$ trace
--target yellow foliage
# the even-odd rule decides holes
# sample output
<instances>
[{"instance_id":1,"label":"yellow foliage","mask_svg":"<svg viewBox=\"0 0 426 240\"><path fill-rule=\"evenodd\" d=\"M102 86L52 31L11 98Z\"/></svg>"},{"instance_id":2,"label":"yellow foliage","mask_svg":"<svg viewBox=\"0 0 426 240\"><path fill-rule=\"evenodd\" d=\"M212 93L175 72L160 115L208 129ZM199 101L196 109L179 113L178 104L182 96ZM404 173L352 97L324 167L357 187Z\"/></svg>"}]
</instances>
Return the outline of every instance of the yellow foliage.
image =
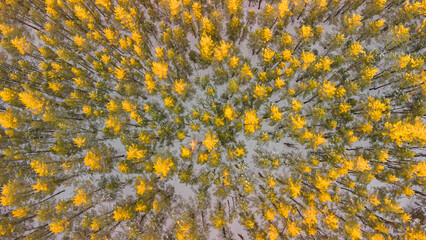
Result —
<instances>
[{"instance_id":1,"label":"yellow foliage","mask_svg":"<svg viewBox=\"0 0 426 240\"><path fill-rule=\"evenodd\" d=\"M246 63L244 63L244 65L242 69L241 70L242 77L249 76L251 77L249 78L253 78L253 76L250 66Z\"/></svg>"},{"instance_id":2,"label":"yellow foliage","mask_svg":"<svg viewBox=\"0 0 426 240\"><path fill-rule=\"evenodd\" d=\"M204 147L205 147L211 152L212 150L218 142L219 141L216 137L216 135L212 134L213 133L209 130L206 134L205 136L205 140L203 142Z\"/></svg>"},{"instance_id":3,"label":"yellow foliage","mask_svg":"<svg viewBox=\"0 0 426 240\"><path fill-rule=\"evenodd\" d=\"M280 122L282 118L283 114L284 113L280 112L279 108L276 106L272 104L270 108L271 110L271 119L276 122Z\"/></svg>"},{"instance_id":4,"label":"yellow foliage","mask_svg":"<svg viewBox=\"0 0 426 240\"><path fill-rule=\"evenodd\" d=\"M302 109L302 105L301 101L299 101L294 98L292 100L292 109L297 112L298 112Z\"/></svg>"},{"instance_id":5,"label":"yellow foliage","mask_svg":"<svg viewBox=\"0 0 426 240\"><path fill-rule=\"evenodd\" d=\"M302 69L302 70L306 70L311 64L311 63L315 61L316 57L316 55L310 52L307 52L303 51L303 53L302 53L300 58L304 63Z\"/></svg>"},{"instance_id":6,"label":"yellow foliage","mask_svg":"<svg viewBox=\"0 0 426 240\"><path fill-rule=\"evenodd\" d=\"M47 164L38 160L33 159L32 161L31 159L30 165L37 174L42 177L45 176L52 175L55 173L51 172L49 174L49 169Z\"/></svg>"},{"instance_id":7,"label":"yellow foliage","mask_svg":"<svg viewBox=\"0 0 426 240\"><path fill-rule=\"evenodd\" d=\"M11 128L13 129L18 127L19 125L19 120L14 114L12 111L13 110L9 108L4 111L5 112L0 112L0 125L4 127L5 128Z\"/></svg>"},{"instance_id":8,"label":"yellow foliage","mask_svg":"<svg viewBox=\"0 0 426 240\"><path fill-rule=\"evenodd\" d=\"M300 193L301 187L300 183L298 182L293 182L291 178L289 178L289 181L288 188L290 192L292 197L295 198L297 198Z\"/></svg>"},{"instance_id":9,"label":"yellow foliage","mask_svg":"<svg viewBox=\"0 0 426 240\"><path fill-rule=\"evenodd\" d=\"M228 9L230 14L232 15L237 13L241 7L242 3L241 0L228 0Z\"/></svg>"},{"instance_id":10,"label":"yellow foliage","mask_svg":"<svg viewBox=\"0 0 426 240\"><path fill-rule=\"evenodd\" d=\"M265 43L270 41L272 37L272 32L269 28L265 27L267 28L262 29L261 35L262 39L262 42Z\"/></svg>"},{"instance_id":11,"label":"yellow foliage","mask_svg":"<svg viewBox=\"0 0 426 240\"><path fill-rule=\"evenodd\" d=\"M293 238L300 234L301 233L301 229L297 226L297 222L288 220L286 225L287 229L286 234L287 236L291 235Z\"/></svg>"},{"instance_id":12,"label":"yellow foliage","mask_svg":"<svg viewBox=\"0 0 426 240\"><path fill-rule=\"evenodd\" d=\"M168 97L164 99L164 103L167 108L170 108L174 106L174 101L172 97Z\"/></svg>"},{"instance_id":13,"label":"yellow foliage","mask_svg":"<svg viewBox=\"0 0 426 240\"><path fill-rule=\"evenodd\" d=\"M27 41L25 37L19 38L20 37L15 37L11 42L14 47L18 49L18 51L22 54L29 53L31 45L31 43Z\"/></svg>"},{"instance_id":14,"label":"yellow foliage","mask_svg":"<svg viewBox=\"0 0 426 240\"><path fill-rule=\"evenodd\" d=\"M348 30L351 31L358 27L362 26L362 21L361 23L362 16L354 13L351 18L347 18L346 21L346 22L348 26Z\"/></svg>"},{"instance_id":15,"label":"yellow foliage","mask_svg":"<svg viewBox=\"0 0 426 240\"><path fill-rule=\"evenodd\" d=\"M310 208L306 208L304 212L303 211L304 217L303 223L309 225L309 226L317 224L318 220L316 217L316 216L318 213L315 209L315 207L308 207Z\"/></svg>"},{"instance_id":16,"label":"yellow foliage","mask_svg":"<svg viewBox=\"0 0 426 240\"><path fill-rule=\"evenodd\" d=\"M133 215L132 210L128 208L124 208L120 206L115 209L113 213L114 215L113 217L115 221L122 221L129 220L131 219Z\"/></svg>"},{"instance_id":17,"label":"yellow foliage","mask_svg":"<svg viewBox=\"0 0 426 240\"><path fill-rule=\"evenodd\" d=\"M183 79L179 79L179 81L175 81L173 85L174 85L175 90L179 95L182 94L185 89L185 88L188 84L184 82L184 80Z\"/></svg>"},{"instance_id":18,"label":"yellow foliage","mask_svg":"<svg viewBox=\"0 0 426 240\"><path fill-rule=\"evenodd\" d=\"M100 168L100 162L102 158L103 157L99 156L91 151L88 151L84 159L84 164L92 169Z\"/></svg>"},{"instance_id":19,"label":"yellow foliage","mask_svg":"<svg viewBox=\"0 0 426 240\"><path fill-rule=\"evenodd\" d=\"M29 209L28 207L22 207L18 208L12 211L12 215L17 218L21 218L25 217L28 213Z\"/></svg>"},{"instance_id":20,"label":"yellow foliage","mask_svg":"<svg viewBox=\"0 0 426 240\"><path fill-rule=\"evenodd\" d=\"M266 63L270 62L273 58L275 54L275 51L271 50L269 47L265 49L263 49L262 53L263 59Z\"/></svg>"},{"instance_id":21,"label":"yellow foliage","mask_svg":"<svg viewBox=\"0 0 426 240\"><path fill-rule=\"evenodd\" d=\"M259 119L256 114L256 111L254 110L248 110L245 112L244 125L245 130L247 133L251 133L255 132L255 130L259 128L258 122L259 124Z\"/></svg>"},{"instance_id":22,"label":"yellow foliage","mask_svg":"<svg viewBox=\"0 0 426 240\"><path fill-rule=\"evenodd\" d=\"M73 201L75 206L84 205L86 204L87 200L87 196L86 192L85 192L82 190L77 190L76 193L77 193L74 197L73 196L71 200Z\"/></svg>"},{"instance_id":23,"label":"yellow foliage","mask_svg":"<svg viewBox=\"0 0 426 240\"><path fill-rule=\"evenodd\" d=\"M36 184L32 185L31 187L37 192L44 191L42 192L47 192L48 190L48 184L45 182L40 181L40 179L37 179L37 180Z\"/></svg>"},{"instance_id":24,"label":"yellow foliage","mask_svg":"<svg viewBox=\"0 0 426 240\"><path fill-rule=\"evenodd\" d=\"M108 128L112 128L116 133L120 130L121 126L121 124L120 120L117 116L109 114L109 119L105 119L106 126L104 127Z\"/></svg>"},{"instance_id":25,"label":"yellow foliage","mask_svg":"<svg viewBox=\"0 0 426 240\"><path fill-rule=\"evenodd\" d=\"M145 150L139 150L137 146L134 144L131 145L133 146L128 146L128 150L126 151L127 155L127 159L129 160L138 159L144 158L147 151Z\"/></svg>"},{"instance_id":26,"label":"yellow foliage","mask_svg":"<svg viewBox=\"0 0 426 240\"><path fill-rule=\"evenodd\" d=\"M191 151L188 147L184 146L182 146L181 151L181 157L185 158L189 158L191 155Z\"/></svg>"},{"instance_id":27,"label":"yellow foliage","mask_svg":"<svg viewBox=\"0 0 426 240\"><path fill-rule=\"evenodd\" d=\"M49 230L54 234L62 232L67 227L69 223L66 219L61 219L63 220L60 220L53 222L49 224Z\"/></svg>"},{"instance_id":28,"label":"yellow foliage","mask_svg":"<svg viewBox=\"0 0 426 240\"><path fill-rule=\"evenodd\" d=\"M354 57L358 56L360 53L364 53L363 46L357 41L355 42L351 45L349 50L349 54Z\"/></svg>"},{"instance_id":29,"label":"yellow foliage","mask_svg":"<svg viewBox=\"0 0 426 240\"><path fill-rule=\"evenodd\" d=\"M10 103L16 99L17 95L15 91L15 90L9 88L5 88L1 91L0 92L0 96L3 100L4 101Z\"/></svg>"},{"instance_id":30,"label":"yellow foliage","mask_svg":"<svg viewBox=\"0 0 426 240\"><path fill-rule=\"evenodd\" d=\"M289 8L288 4L289 6L288 0L282 0L278 3L277 7L278 11L278 16L281 18L285 17L287 15L291 15L291 11L290 13Z\"/></svg>"},{"instance_id":31,"label":"yellow foliage","mask_svg":"<svg viewBox=\"0 0 426 240\"><path fill-rule=\"evenodd\" d=\"M267 92L264 86L262 85L264 84L258 85L256 82L256 85L254 89L255 94L253 95L255 98L264 99L267 93Z\"/></svg>"},{"instance_id":32,"label":"yellow foliage","mask_svg":"<svg viewBox=\"0 0 426 240\"><path fill-rule=\"evenodd\" d=\"M21 102L25 105L27 109L35 110L35 114L40 113L45 103L45 102L44 98L42 98L40 93L38 92L22 92L18 94Z\"/></svg>"},{"instance_id":33,"label":"yellow foliage","mask_svg":"<svg viewBox=\"0 0 426 240\"><path fill-rule=\"evenodd\" d=\"M292 126L292 130L293 128L294 130L303 128L306 124L306 122L304 118L305 117L302 117L298 114L292 115L294 114L290 114L290 118L293 124Z\"/></svg>"},{"instance_id":34,"label":"yellow foliage","mask_svg":"<svg viewBox=\"0 0 426 240\"><path fill-rule=\"evenodd\" d=\"M201 38L200 39L200 43L198 47L201 53L201 56L208 60L211 60L213 55L213 48L215 44L214 43L210 36L208 35L204 32Z\"/></svg>"},{"instance_id":35,"label":"yellow foliage","mask_svg":"<svg viewBox=\"0 0 426 240\"><path fill-rule=\"evenodd\" d=\"M362 233L360 229L360 225L358 224L352 224L350 225L345 225L345 232L348 234L349 238L353 240L362 239Z\"/></svg>"},{"instance_id":36,"label":"yellow foliage","mask_svg":"<svg viewBox=\"0 0 426 240\"><path fill-rule=\"evenodd\" d=\"M325 79L323 83L321 88L319 89L320 97L323 99L328 99L333 98L336 93L336 90L335 83L331 82L326 79Z\"/></svg>"},{"instance_id":37,"label":"yellow foliage","mask_svg":"<svg viewBox=\"0 0 426 240\"><path fill-rule=\"evenodd\" d=\"M174 166L174 165L171 158L167 158L163 160L160 156L155 163L154 166L154 173L155 173L162 176L160 176L161 179L166 176L172 166Z\"/></svg>"},{"instance_id":38,"label":"yellow foliage","mask_svg":"<svg viewBox=\"0 0 426 240\"><path fill-rule=\"evenodd\" d=\"M86 39L79 35L75 35L73 38L74 42L78 47L82 47L85 42Z\"/></svg>"},{"instance_id":39,"label":"yellow foliage","mask_svg":"<svg viewBox=\"0 0 426 240\"><path fill-rule=\"evenodd\" d=\"M329 213L323 220L327 225L330 230L332 231L337 228L338 228L338 222L339 222L338 220L333 213Z\"/></svg>"},{"instance_id":40,"label":"yellow foliage","mask_svg":"<svg viewBox=\"0 0 426 240\"><path fill-rule=\"evenodd\" d=\"M159 78L161 79L165 79L167 77L168 65L166 62L153 62L152 65L152 70L155 75Z\"/></svg>"}]
</instances>

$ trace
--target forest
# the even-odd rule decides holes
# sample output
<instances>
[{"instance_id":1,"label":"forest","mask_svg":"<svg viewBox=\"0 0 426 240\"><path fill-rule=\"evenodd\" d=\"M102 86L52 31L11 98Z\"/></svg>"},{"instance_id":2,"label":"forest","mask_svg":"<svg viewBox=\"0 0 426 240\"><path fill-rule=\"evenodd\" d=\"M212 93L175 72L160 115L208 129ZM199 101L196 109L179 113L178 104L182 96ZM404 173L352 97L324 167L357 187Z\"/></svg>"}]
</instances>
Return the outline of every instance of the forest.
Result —
<instances>
[{"instance_id":1,"label":"forest","mask_svg":"<svg viewBox=\"0 0 426 240\"><path fill-rule=\"evenodd\" d=\"M0 0L0 239L81 239L204 240L353 239L384 240L391 239L426 240L426 17L426 0Z\"/></svg>"}]
</instances>

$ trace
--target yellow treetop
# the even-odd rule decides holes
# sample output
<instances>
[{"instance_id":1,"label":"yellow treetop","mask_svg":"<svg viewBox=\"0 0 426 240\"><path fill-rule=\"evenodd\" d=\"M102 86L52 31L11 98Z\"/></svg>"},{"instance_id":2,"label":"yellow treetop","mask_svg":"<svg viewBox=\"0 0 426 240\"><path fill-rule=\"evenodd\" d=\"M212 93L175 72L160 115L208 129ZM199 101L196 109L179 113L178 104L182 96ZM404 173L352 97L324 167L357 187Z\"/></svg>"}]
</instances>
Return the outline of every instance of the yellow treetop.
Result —
<instances>
[{"instance_id":1,"label":"yellow treetop","mask_svg":"<svg viewBox=\"0 0 426 240\"><path fill-rule=\"evenodd\" d=\"M241 9L242 2L240 1L242 0L229 0L228 3L228 9L230 14L232 15L237 13L239 9Z\"/></svg>"},{"instance_id":2,"label":"yellow treetop","mask_svg":"<svg viewBox=\"0 0 426 240\"><path fill-rule=\"evenodd\" d=\"M142 195L144 194L147 189L147 187L144 181L140 176L139 178L138 176L137 181L139 183L135 184L135 189L136 187L137 194Z\"/></svg>"},{"instance_id":3,"label":"yellow treetop","mask_svg":"<svg viewBox=\"0 0 426 240\"><path fill-rule=\"evenodd\" d=\"M53 171L52 173L51 171L49 175L49 169L47 164L38 160L32 159L30 163L30 165L37 174L42 177L44 176L53 175Z\"/></svg>"},{"instance_id":4,"label":"yellow treetop","mask_svg":"<svg viewBox=\"0 0 426 240\"><path fill-rule=\"evenodd\" d=\"M393 124L388 122L384 124L388 132L382 133L386 136L389 136L392 141L397 143L400 147L404 142L409 143L417 143L424 146L426 143L426 126L420 118L416 118L413 124L408 121L399 121Z\"/></svg>"},{"instance_id":5,"label":"yellow treetop","mask_svg":"<svg viewBox=\"0 0 426 240\"><path fill-rule=\"evenodd\" d=\"M345 225L345 232L348 234L349 238L355 240L362 239L362 233L360 229L360 225L357 223L355 224Z\"/></svg>"},{"instance_id":6,"label":"yellow treetop","mask_svg":"<svg viewBox=\"0 0 426 240\"><path fill-rule=\"evenodd\" d=\"M14 47L18 49L18 51L22 54L28 53L30 49L31 45L31 43L27 41L25 37L19 38L20 37L15 37L11 42Z\"/></svg>"},{"instance_id":7,"label":"yellow treetop","mask_svg":"<svg viewBox=\"0 0 426 240\"><path fill-rule=\"evenodd\" d=\"M265 49L263 49L262 54L263 58L266 63L270 62L273 58L275 54L275 51L274 51L268 47Z\"/></svg>"},{"instance_id":8,"label":"yellow treetop","mask_svg":"<svg viewBox=\"0 0 426 240\"><path fill-rule=\"evenodd\" d=\"M189 147L183 146L182 145L181 152L181 157L184 158L189 158L191 155L191 149L187 148Z\"/></svg>"},{"instance_id":9,"label":"yellow treetop","mask_svg":"<svg viewBox=\"0 0 426 240\"><path fill-rule=\"evenodd\" d=\"M288 4L289 6L288 0L281 0L279 4L278 2L277 8L278 12L278 17L282 18L286 16L286 15L290 15L292 13L289 11L289 7Z\"/></svg>"},{"instance_id":10,"label":"yellow treetop","mask_svg":"<svg viewBox=\"0 0 426 240\"><path fill-rule=\"evenodd\" d=\"M370 67L366 67L362 72L362 76L361 76L363 80L369 80L373 79L373 76L376 75L379 70L375 68Z\"/></svg>"},{"instance_id":11,"label":"yellow treetop","mask_svg":"<svg viewBox=\"0 0 426 240\"><path fill-rule=\"evenodd\" d=\"M170 108L174 106L174 101L172 97L168 97L164 99L164 103L167 108Z\"/></svg>"},{"instance_id":12,"label":"yellow treetop","mask_svg":"<svg viewBox=\"0 0 426 240\"><path fill-rule=\"evenodd\" d=\"M18 208L12 211L12 215L17 218L21 218L25 217L28 213L29 209L29 207L22 207Z\"/></svg>"},{"instance_id":13,"label":"yellow treetop","mask_svg":"<svg viewBox=\"0 0 426 240\"><path fill-rule=\"evenodd\" d=\"M261 34L262 32L261 38L262 36L262 42L265 43L270 41L272 37L272 31L268 28L266 27L263 29L262 30Z\"/></svg>"},{"instance_id":14,"label":"yellow treetop","mask_svg":"<svg viewBox=\"0 0 426 240\"><path fill-rule=\"evenodd\" d=\"M114 215L113 217L115 221L121 221L130 220L132 218L133 214L132 210L128 208L124 208L120 206L115 209L113 213Z\"/></svg>"},{"instance_id":15,"label":"yellow treetop","mask_svg":"<svg viewBox=\"0 0 426 240\"><path fill-rule=\"evenodd\" d=\"M172 15L173 16L177 15L180 11L180 9L181 1L179 0L168 0L169 5L170 7L170 11Z\"/></svg>"},{"instance_id":16,"label":"yellow treetop","mask_svg":"<svg viewBox=\"0 0 426 240\"><path fill-rule=\"evenodd\" d=\"M245 113L244 123L245 125L245 130L247 133L251 133L255 132L255 130L259 128L259 118L258 118L255 110L247 110Z\"/></svg>"},{"instance_id":17,"label":"yellow treetop","mask_svg":"<svg viewBox=\"0 0 426 240\"><path fill-rule=\"evenodd\" d=\"M2 206L9 206L14 204L18 199L18 195L20 187L18 186L18 182L14 180L12 182L10 179L8 183L3 185L1 194L2 194L0 198L0 202Z\"/></svg>"},{"instance_id":18,"label":"yellow treetop","mask_svg":"<svg viewBox=\"0 0 426 240\"><path fill-rule=\"evenodd\" d=\"M103 157L99 156L91 151L88 151L84 159L84 164L92 169L100 168L100 162L102 158Z\"/></svg>"},{"instance_id":19,"label":"yellow treetop","mask_svg":"<svg viewBox=\"0 0 426 240\"><path fill-rule=\"evenodd\" d=\"M219 61L221 61L229 56L229 50L232 45L232 43L226 43L223 39L220 43L220 45L215 48L214 51L214 57Z\"/></svg>"},{"instance_id":20,"label":"yellow treetop","mask_svg":"<svg viewBox=\"0 0 426 240\"><path fill-rule=\"evenodd\" d=\"M320 97L323 99L328 99L333 98L336 92L336 90L335 83L331 82L326 79L325 79L323 83L321 88L319 89Z\"/></svg>"},{"instance_id":21,"label":"yellow treetop","mask_svg":"<svg viewBox=\"0 0 426 240\"><path fill-rule=\"evenodd\" d=\"M301 101L299 101L294 98L292 100L292 109L297 112L298 112L302 109L302 105Z\"/></svg>"},{"instance_id":22,"label":"yellow treetop","mask_svg":"<svg viewBox=\"0 0 426 240\"><path fill-rule=\"evenodd\" d=\"M242 77L249 76L251 77L249 78L253 78L253 76L250 66L246 63L244 63L244 65L242 69L241 70Z\"/></svg>"},{"instance_id":23,"label":"yellow treetop","mask_svg":"<svg viewBox=\"0 0 426 240\"><path fill-rule=\"evenodd\" d=\"M145 150L139 150L135 144L132 144L132 146L128 146L128 150L126 151L127 155L127 159L129 160L138 159L144 158L147 151Z\"/></svg>"},{"instance_id":24,"label":"yellow treetop","mask_svg":"<svg viewBox=\"0 0 426 240\"><path fill-rule=\"evenodd\" d=\"M167 158L163 160L160 156L155 163L154 166L154 173L159 174L161 179L166 176L170 168L174 165L171 158Z\"/></svg>"},{"instance_id":25,"label":"yellow treetop","mask_svg":"<svg viewBox=\"0 0 426 240\"><path fill-rule=\"evenodd\" d=\"M86 39L83 37L79 35L75 35L73 38L74 42L78 47L82 47Z\"/></svg>"},{"instance_id":26,"label":"yellow treetop","mask_svg":"<svg viewBox=\"0 0 426 240\"><path fill-rule=\"evenodd\" d=\"M179 81L175 81L173 85L175 89L175 90L179 95L183 93L185 89L185 88L188 84L184 82L184 80L183 79L179 79Z\"/></svg>"},{"instance_id":27,"label":"yellow treetop","mask_svg":"<svg viewBox=\"0 0 426 240\"><path fill-rule=\"evenodd\" d=\"M325 57L320 59L318 63L315 64L314 69L318 71L318 70L325 71L329 71L331 70L330 65L334 62L327 57L329 56L325 56Z\"/></svg>"},{"instance_id":28,"label":"yellow treetop","mask_svg":"<svg viewBox=\"0 0 426 240\"><path fill-rule=\"evenodd\" d=\"M369 166L369 162L365 159L364 160L363 156L358 156L354 161L356 164L356 170L361 171L361 172L366 170L370 170L372 168Z\"/></svg>"},{"instance_id":29,"label":"yellow treetop","mask_svg":"<svg viewBox=\"0 0 426 240\"><path fill-rule=\"evenodd\" d=\"M284 113L280 112L279 107L272 104L270 108L271 110L271 119L276 122L280 122L282 118L283 114Z\"/></svg>"},{"instance_id":30,"label":"yellow treetop","mask_svg":"<svg viewBox=\"0 0 426 240\"><path fill-rule=\"evenodd\" d=\"M290 192L292 197L295 198L297 198L299 196L301 188L300 182L293 182L290 176L288 186L289 193Z\"/></svg>"},{"instance_id":31,"label":"yellow treetop","mask_svg":"<svg viewBox=\"0 0 426 240\"><path fill-rule=\"evenodd\" d=\"M146 86L144 87L150 92L148 93L152 93L156 88L156 83L154 79L153 79L151 74L147 73L145 75L145 82Z\"/></svg>"},{"instance_id":32,"label":"yellow treetop","mask_svg":"<svg viewBox=\"0 0 426 240\"><path fill-rule=\"evenodd\" d=\"M235 112L230 104L227 104L224 110L224 116L230 121L232 121L236 116Z\"/></svg>"},{"instance_id":33,"label":"yellow treetop","mask_svg":"<svg viewBox=\"0 0 426 240\"><path fill-rule=\"evenodd\" d=\"M256 85L254 89L255 94L253 95L255 98L264 99L267 93L267 92L264 86L262 85L264 84L260 84L260 85L256 83Z\"/></svg>"},{"instance_id":34,"label":"yellow treetop","mask_svg":"<svg viewBox=\"0 0 426 240\"><path fill-rule=\"evenodd\" d=\"M106 124L106 128L112 128L116 133L120 130L121 126L121 122L118 116L112 115L110 114L108 119L106 119L104 120Z\"/></svg>"},{"instance_id":35,"label":"yellow treetop","mask_svg":"<svg viewBox=\"0 0 426 240\"><path fill-rule=\"evenodd\" d=\"M31 187L37 192L44 191L42 192L47 192L48 190L48 184L45 182L39 180L41 179L37 179L37 180L36 184L32 185Z\"/></svg>"},{"instance_id":36,"label":"yellow treetop","mask_svg":"<svg viewBox=\"0 0 426 240\"><path fill-rule=\"evenodd\" d=\"M4 88L1 92L0 90L0 96L3 100L4 101L10 103L16 99L17 97L16 91L12 89L8 88Z\"/></svg>"},{"instance_id":37,"label":"yellow treetop","mask_svg":"<svg viewBox=\"0 0 426 240\"><path fill-rule=\"evenodd\" d=\"M199 2L195 2L192 4L192 8L194 16L198 22L202 17L202 6Z\"/></svg>"},{"instance_id":38,"label":"yellow treetop","mask_svg":"<svg viewBox=\"0 0 426 240\"><path fill-rule=\"evenodd\" d=\"M19 125L19 121L17 117L13 114L12 109L7 108L4 112L0 112L0 125L5 128L11 128L13 129L18 127Z\"/></svg>"},{"instance_id":39,"label":"yellow treetop","mask_svg":"<svg viewBox=\"0 0 426 240\"><path fill-rule=\"evenodd\" d=\"M75 14L77 17L78 18L83 21L89 18L89 13L90 15L89 11L88 11L81 6L83 5L75 5L74 10L75 8Z\"/></svg>"},{"instance_id":40,"label":"yellow treetop","mask_svg":"<svg viewBox=\"0 0 426 240\"><path fill-rule=\"evenodd\" d=\"M358 56L360 53L364 53L363 46L357 41L355 42L351 45L349 50L349 54L354 57Z\"/></svg>"},{"instance_id":41,"label":"yellow treetop","mask_svg":"<svg viewBox=\"0 0 426 240\"><path fill-rule=\"evenodd\" d=\"M303 51L303 53L302 53L300 58L304 63L302 69L302 70L306 70L311 64L311 63L315 61L316 57L316 55L310 52L307 52Z\"/></svg>"},{"instance_id":42,"label":"yellow treetop","mask_svg":"<svg viewBox=\"0 0 426 240\"><path fill-rule=\"evenodd\" d=\"M74 202L75 207L76 206L83 205L85 205L87 201L87 195L85 191L81 190L77 190L76 193L76 195L70 199Z\"/></svg>"},{"instance_id":43,"label":"yellow treetop","mask_svg":"<svg viewBox=\"0 0 426 240\"><path fill-rule=\"evenodd\" d=\"M35 112L36 114L41 112L45 102L44 98L42 98L40 93L38 92L22 92L18 94L19 96L20 101L25 105L27 109L35 110Z\"/></svg>"},{"instance_id":44,"label":"yellow treetop","mask_svg":"<svg viewBox=\"0 0 426 240\"><path fill-rule=\"evenodd\" d=\"M300 30L299 32L300 36L305 40L303 41L307 41L311 36L312 38L313 34L311 26L307 25L309 26L303 25Z\"/></svg>"},{"instance_id":45,"label":"yellow treetop","mask_svg":"<svg viewBox=\"0 0 426 240\"><path fill-rule=\"evenodd\" d=\"M211 152L212 150L218 142L219 141L216 136L217 135L211 134L213 133L209 130L206 134L205 136L205 140L203 142L204 147L205 147Z\"/></svg>"},{"instance_id":46,"label":"yellow treetop","mask_svg":"<svg viewBox=\"0 0 426 240\"><path fill-rule=\"evenodd\" d=\"M409 30L410 32L410 27L404 27L402 24L398 24L400 25L395 26L393 30L391 32L393 36L394 40L398 42L409 41L410 37Z\"/></svg>"},{"instance_id":47,"label":"yellow treetop","mask_svg":"<svg viewBox=\"0 0 426 240\"><path fill-rule=\"evenodd\" d=\"M387 106L387 104L381 101L370 96L369 95L367 106L369 119L375 122L379 121L382 117L383 116L385 111L391 108L389 107L391 106Z\"/></svg>"},{"instance_id":48,"label":"yellow treetop","mask_svg":"<svg viewBox=\"0 0 426 240\"><path fill-rule=\"evenodd\" d=\"M49 224L49 230L54 234L62 232L68 226L69 222L67 220L63 219L62 220L58 220L53 222Z\"/></svg>"},{"instance_id":49,"label":"yellow treetop","mask_svg":"<svg viewBox=\"0 0 426 240\"><path fill-rule=\"evenodd\" d=\"M324 132L320 132L322 133L317 133L313 135L313 139L312 139L311 143L315 150L318 146L326 143L326 139L324 138L323 137Z\"/></svg>"},{"instance_id":50,"label":"yellow treetop","mask_svg":"<svg viewBox=\"0 0 426 240\"><path fill-rule=\"evenodd\" d=\"M304 212L303 211L304 217L303 223L309 225L309 226L317 224L318 220L316 217L316 216L318 213L315 209L315 207L308 207L310 208L306 208Z\"/></svg>"},{"instance_id":51,"label":"yellow treetop","mask_svg":"<svg viewBox=\"0 0 426 240\"><path fill-rule=\"evenodd\" d=\"M353 14L351 18L347 18L346 21L346 22L348 26L348 30L351 31L360 26L362 26L362 21L361 23L362 16L358 14Z\"/></svg>"},{"instance_id":52,"label":"yellow treetop","mask_svg":"<svg viewBox=\"0 0 426 240\"><path fill-rule=\"evenodd\" d=\"M288 220L286 225L287 229L286 234L287 236L291 235L293 238L300 234L301 233L301 229L297 226L297 222L296 221L292 221Z\"/></svg>"},{"instance_id":53,"label":"yellow treetop","mask_svg":"<svg viewBox=\"0 0 426 240\"><path fill-rule=\"evenodd\" d=\"M167 77L168 65L166 62L153 62L152 65L152 70L155 75L159 78L161 79L165 79Z\"/></svg>"},{"instance_id":54,"label":"yellow treetop","mask_svg":"<svg viewBox=\"0 0 426 240\"><path fill-rule=\"evenodd\" d=\"M290 118L293 124L292 127L292 129L299 129L303 128L306 124L306 122L304 118L305 117L302 117L298 114L293 115L292 113L290 116Z\"/></svg>"},{"instance_id":55,"label":"yellow treetop","mask_svg":"<svg viewBox=\"0 0 426 240\"><path fill-rule=\"evenodd\" d=\"M95 4L96 3L98 5L103 7L109 11L111 6L111 2L108 0L96 0Z\"/></svg>"},{"instance_id":56,"label":"yellow treetop","mask_svg":"<svg viewBox=\"0 0 426 240\"><path fill-rule=\"evenodd\" d=\"M200 40L200 43L198 47L200 51L202 57L203 57L208 60L211 60L213 55L213 48L215 44L214 43L210 36L203 32L203 34Z\"/></svg>"},{"instance_id":57,"label":"yellow treetop","mask_svg":"<svg viewBox=\"0 0 426 240\"><path fill-rule=\"evenodd\" d=\"M327 225L330 230L332 231L336 229L337 227L338 229L338 221L339 223L338 217L337 219L333 213L329 213L323 220Z\"/></svg>"}]
</instances>

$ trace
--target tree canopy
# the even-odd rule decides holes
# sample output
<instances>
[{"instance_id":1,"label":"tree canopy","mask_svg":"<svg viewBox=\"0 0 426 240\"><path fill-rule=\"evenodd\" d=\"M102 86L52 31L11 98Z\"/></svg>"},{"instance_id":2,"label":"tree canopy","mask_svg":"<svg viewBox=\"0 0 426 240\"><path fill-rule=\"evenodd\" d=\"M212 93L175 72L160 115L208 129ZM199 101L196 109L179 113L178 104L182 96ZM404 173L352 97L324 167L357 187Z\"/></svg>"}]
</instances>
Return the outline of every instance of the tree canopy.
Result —
<instances>
[{"instance_id":1,"label":"tree canopy","mask_svg":"<svg viewBox=\"0 0 426 240\"><path fill-rule=\"evenodd\" d=\"M426 239L426 131L425 118L426 82L425 67L426 0L91 0L3 0L0 6L0 239L177 239L181 240L200 239L371 239Z\"/></svg>"}]
</instances>

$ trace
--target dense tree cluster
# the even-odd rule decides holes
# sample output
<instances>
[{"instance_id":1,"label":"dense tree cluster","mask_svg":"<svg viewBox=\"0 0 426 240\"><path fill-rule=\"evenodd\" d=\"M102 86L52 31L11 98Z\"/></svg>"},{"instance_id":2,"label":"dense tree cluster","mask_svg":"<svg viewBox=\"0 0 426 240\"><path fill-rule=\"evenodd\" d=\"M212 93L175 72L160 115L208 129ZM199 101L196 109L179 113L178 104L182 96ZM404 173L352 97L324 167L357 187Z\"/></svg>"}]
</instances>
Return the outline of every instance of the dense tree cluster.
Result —
<instances>
[{"instance_id":1,"label":"dense tree cluster","mask_svg":"<svg viewBox=\"0 0 426 240\"><path fill-rule=\"evenodd\" d=\"M426 167L425 82L426 0L90 0L2 0L0 6L0 239L270 239L425 239Z\"/></svg>"}]
</instances>

